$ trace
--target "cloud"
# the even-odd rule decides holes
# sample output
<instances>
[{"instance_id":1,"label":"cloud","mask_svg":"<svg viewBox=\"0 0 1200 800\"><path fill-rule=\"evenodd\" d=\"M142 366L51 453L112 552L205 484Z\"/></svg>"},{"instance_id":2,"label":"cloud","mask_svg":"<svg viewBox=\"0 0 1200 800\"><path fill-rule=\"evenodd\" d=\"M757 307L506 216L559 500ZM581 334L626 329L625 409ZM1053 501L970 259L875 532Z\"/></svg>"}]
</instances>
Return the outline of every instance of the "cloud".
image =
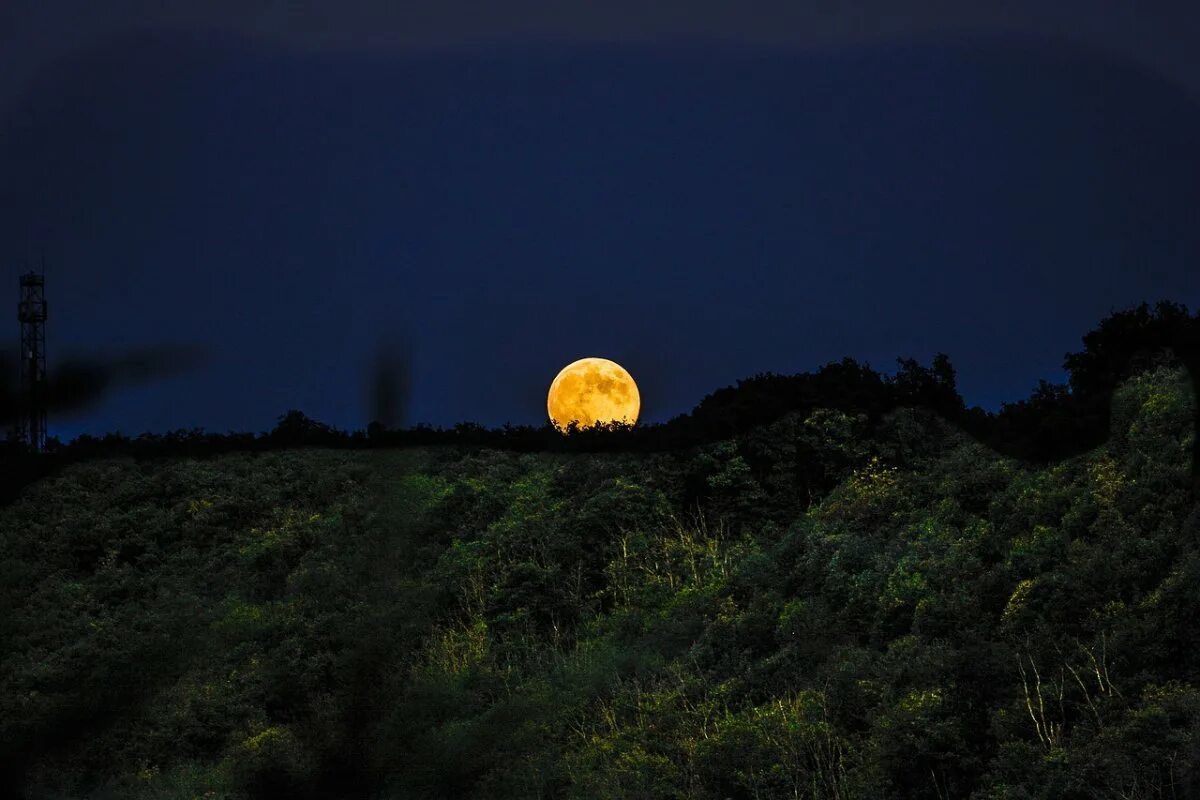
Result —
<instances>
[{"instance_id":1,"label":"cloud","mask_svg":"<svg viewBox=\"0 0 1200 800\"><path fill-rule=\"evenodd\" d=\"M47 411L52 414L68 416L85 412L97 406L109 393L118 389L163 379L199 366L205 359L204 353L196 347L176 346L161 346L136 350L115 357L79 356L66 358L50 369L47 378ZM28 405L20 390L17 352L9 351L0 355L0 422L9 425L28 412Z\"/></svg>"},{"instance_id":2,"label":"cloud","mask_svg":"<svg viewBox=\"0 0 1200 800\"><path fill-rule=\"evenodd\" d=\"M677 41L715 41L809 48L868 42L982 34L1010 34L1068 39L1153 70L1200 98L1200 50L1193 46L1200 38L1200 5L1167 0L1136 4L1098 4L1091 0L1012 0L1001 4L957 0L862 0L852 3L757 0L735 3L724 0L611 0L602 4L577 0L439 0L427 2L393 2L389 0L342 0L336 3L301 0L215 0L203 3L154 0L9 0L0 11L0 110L22 94L42 72L80 52L139 30L154 29L228 33L259 38L306 50L339 49L357 52L472 48L533 42L566 43Z\"/></svg>"},{"instance_id":3,"label":"cloud","mask_svg":"<svg viewBox=\"0 0 1200 800\"><path fill-rule=\"evenodd\" d=\"M368 395L370 406L368 410L369 421L377 422L387 429L401 428L406 422L407 411L411 387L411 372L412 350L407 342L394 337L381 343L378 347L370 369Z\"/></svg>"}]
</instances>

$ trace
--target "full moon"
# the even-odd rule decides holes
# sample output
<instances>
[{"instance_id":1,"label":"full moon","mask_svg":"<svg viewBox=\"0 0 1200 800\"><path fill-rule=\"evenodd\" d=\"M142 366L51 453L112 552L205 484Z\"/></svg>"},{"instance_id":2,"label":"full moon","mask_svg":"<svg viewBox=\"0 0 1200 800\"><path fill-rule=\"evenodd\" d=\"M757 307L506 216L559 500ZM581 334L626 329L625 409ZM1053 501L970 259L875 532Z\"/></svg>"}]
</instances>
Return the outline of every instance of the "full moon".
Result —
<instances>
[{"instance_id":1,"label":"full moon","mask_svg":"<svg viewBox=\"0 0 1200 800\"><path fill-rule=\"evenodd\" d=\"M575 361L563 368L554 379L549 390L547 402L548 414L555 427L564 432L572 421L576 421L580 429L590 428L599 423L619 422L632 425L636 422L640 408L640 394L632 376L622 367L613 361L601 358L591 357Z\"/></svg>"}]
</instances>

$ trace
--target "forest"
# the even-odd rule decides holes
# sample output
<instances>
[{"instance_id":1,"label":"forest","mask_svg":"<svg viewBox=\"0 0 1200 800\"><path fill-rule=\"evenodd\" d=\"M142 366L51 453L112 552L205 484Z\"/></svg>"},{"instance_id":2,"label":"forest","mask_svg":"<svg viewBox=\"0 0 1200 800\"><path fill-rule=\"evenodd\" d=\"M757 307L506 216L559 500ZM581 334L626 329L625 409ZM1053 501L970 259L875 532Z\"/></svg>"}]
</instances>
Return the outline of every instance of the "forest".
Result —
<instances>
[{"instance_id":1,"label":"forest","mask_svg":"<svg viewBox=\"0 0 1200 800\"><path fill-rule=\"evenodd\" d=\"M1197 493L1197 317L1173 304L1112 313L1064 361L1069 384L1041 383L1030 397L993 413L964 407L948 358L925 367L907 359L888 377L847 359L801 376L760 375L706 397L693 412L661 426L549 436L536 428L337 432L292 411L270 434L220 437L193 431L158 437L81 439L61 446L30 473L28 456L10 454L7 469L24 471L0 511L0 796L46 799L435 798L906 798L1002 800L1200 797L1200 512Z\"/></svg>"}]
</instances>

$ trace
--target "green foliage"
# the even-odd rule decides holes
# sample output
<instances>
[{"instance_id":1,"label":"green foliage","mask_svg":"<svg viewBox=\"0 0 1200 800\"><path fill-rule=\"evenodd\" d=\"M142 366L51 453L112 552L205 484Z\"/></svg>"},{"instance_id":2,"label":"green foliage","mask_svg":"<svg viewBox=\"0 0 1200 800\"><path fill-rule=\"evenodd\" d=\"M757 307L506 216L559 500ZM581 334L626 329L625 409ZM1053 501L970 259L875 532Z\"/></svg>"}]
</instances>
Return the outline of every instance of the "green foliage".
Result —
<instances>
[{"instance_id":1,"label":"green foliage","mask_svg":"<svg viewBox=\"0 0 1200 800\"><path fill-rule=\"evenodd\" d=\"M980 446L924 411L900 409L880 418L817 407L693 450L653 455L569 452L530 454L453 447L373 451L300 450L196 459L92 461L32 486L0 516L0 777L32 798L768 798L1164 798L1188 796L1200 774L1200 631L1194 623L1200 560L1189 468L1194 399L1182 373L1165 367L1130 376L1115 393L1109 444L1052 467L1021 466ZM950 402L954 373L941 361L931 372L906 363L896 390ZM292 417L306 437L325 434Z\"/></svg>"}]
</instances>

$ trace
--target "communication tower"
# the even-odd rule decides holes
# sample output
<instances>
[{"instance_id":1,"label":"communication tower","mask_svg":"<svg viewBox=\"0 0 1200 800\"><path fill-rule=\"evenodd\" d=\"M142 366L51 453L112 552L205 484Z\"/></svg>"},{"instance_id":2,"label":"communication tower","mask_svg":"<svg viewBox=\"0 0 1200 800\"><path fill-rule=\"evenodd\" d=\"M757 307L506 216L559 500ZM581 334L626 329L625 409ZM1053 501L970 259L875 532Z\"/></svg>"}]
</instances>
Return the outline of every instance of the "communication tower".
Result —
<instances>
[{"instance_id":1,"label":"communication tower","mask_svg":"<svg viewBox=\"0 0 1200 800\"><path fill-rule=\"evenodd\" d=\"M21 338L20 365L21 418L18 423L19 438L25 442L32 452L39 453L44 450L46 438L46 381L45 324L47 317L47 305L44 294L44 275L31 271L20 276L20 299L18 305Z\"/></svg>"}]
</instances>

